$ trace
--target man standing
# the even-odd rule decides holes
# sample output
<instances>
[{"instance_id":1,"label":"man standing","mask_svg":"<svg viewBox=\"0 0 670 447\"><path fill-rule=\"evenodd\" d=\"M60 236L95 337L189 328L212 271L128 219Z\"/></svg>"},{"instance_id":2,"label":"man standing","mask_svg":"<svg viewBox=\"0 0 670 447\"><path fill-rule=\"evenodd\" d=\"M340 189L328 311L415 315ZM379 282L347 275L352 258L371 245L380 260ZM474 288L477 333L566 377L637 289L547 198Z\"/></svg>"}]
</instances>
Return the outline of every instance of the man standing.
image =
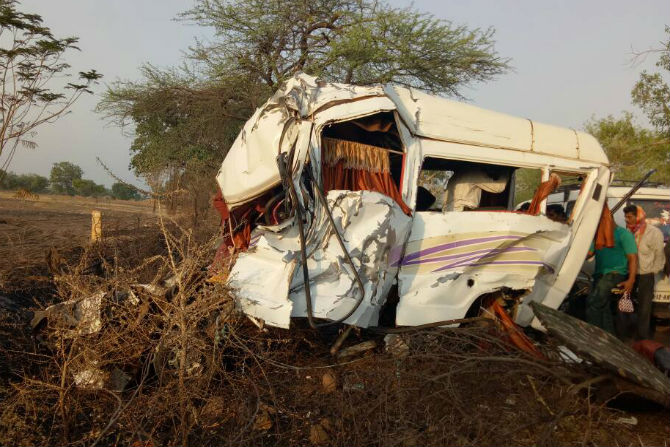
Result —
<instances>
[{"instance_id":1,"label":"man standing","mask_svg":"<svg viewBox=\"0 0 670 447\"><path fill-rule=\"evenodd\" d=\"M634 236L638 252L638 265L635 288L638 305L637 310L637 339L650 339L653 335L650 327L653 293L655 285L655 275L663 270L665 262L663 234L656 226L646 224L646 215L642 207L631 205L624 208L625 219L627 228Z\"/></svg>"},{"instance_id":2,"label":"man standing","mask_svg":"<svg viewBox=\"0 0 670 447\"><path fill-rule=\"evenodd\" d=\"M618 298L612 295L612 289L618 287L630 293L634 286L637 268L637 249L633 235L624 228L614 225L612 246L597 247L592 243L590 254L595 251L595 260L596 264L592 291L587 298L586 309L586 318L587 322L614 334L614 316L617 311ZM608 208L606 210L607 217L611 219Z\"/></svg>"}]
</instances>

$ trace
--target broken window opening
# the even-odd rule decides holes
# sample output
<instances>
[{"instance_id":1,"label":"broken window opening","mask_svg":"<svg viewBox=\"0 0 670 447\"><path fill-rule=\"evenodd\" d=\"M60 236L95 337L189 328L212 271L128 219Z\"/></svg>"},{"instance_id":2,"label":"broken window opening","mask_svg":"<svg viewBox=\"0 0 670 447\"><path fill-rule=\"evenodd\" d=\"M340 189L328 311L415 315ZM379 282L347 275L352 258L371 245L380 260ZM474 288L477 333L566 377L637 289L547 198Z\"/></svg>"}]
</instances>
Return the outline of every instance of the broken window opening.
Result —
<instances>
[{"instance_id":1,"label":"broken window opening","mask_svg":"<svg viewBox=\"0 0 670 447\"><path fill-rule=\"evenodd\" d=\"M331 190L347 190L356 191L365 190L378 192L393 198L407 215L412 211L403 201L400 191L400 185L404 155L404 150L392 112L385 112L353 120L332 124L324 129L321 136L322 156L322 178L324 194Z\"/></svg>"},{"instance_id":2,"label":"broken window opening","mask_svg":"<svg viewBox=\"0 0 670 447\"><path fill-rule=\"evenodd\" d=\"M512 175L514 168L490 164L460 161L431 157L426 157L423 162L418 181L416 212L435 211L499 211L511 209L510 193L512 186Z\"/></svg>"},{"instance_id":3,"label":"broken window opening","mask_svg":"<svg viewBox=\"0 0 670 447\"><path fill-rule=\"evenodd\" d=\"M573 221L574 206L576 202L576 196L574 200L570 200L572 190L577 192L577 197L581 194L586 175L582 173L578 173L561 171L551 171L555 174L559 175L561 179L561 185L557 188L556 193L562 195L562 200L558 201L554 200L549 200L546 209L546 214L549 219L562 223L569 224Z\"/></svg>"},{"instance_id":4,"label":"broken window opening","mask_svg":"<svg viewBox=\"0 0 670 447\"><path fill-rule=\"evenodd\" d=\"M542 181L542 170L538 168L517 168L514 173L514 192L513 197L514 209L521 211L526 211L530 206L530 202Z\"/></svg>"}]
</instances>

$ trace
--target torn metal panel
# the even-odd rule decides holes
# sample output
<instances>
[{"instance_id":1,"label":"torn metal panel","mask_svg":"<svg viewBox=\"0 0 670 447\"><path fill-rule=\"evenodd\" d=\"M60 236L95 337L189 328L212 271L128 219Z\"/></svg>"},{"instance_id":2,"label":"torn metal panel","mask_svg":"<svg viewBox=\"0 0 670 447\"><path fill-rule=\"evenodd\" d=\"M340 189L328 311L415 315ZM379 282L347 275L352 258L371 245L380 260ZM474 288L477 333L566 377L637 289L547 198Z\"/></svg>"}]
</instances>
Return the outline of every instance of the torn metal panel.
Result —
<instances>
[{"instance_id":1,"label":"torn metal panel","mask_svg":"<svg viewBox=\"0 0 670 447\"><path fill-rule=\"evenodd\" d=\"M402 246L408 234L411 223L410 217L405 215L394 200L379 193L367 191L330 191L327 196L328 204L339 233L343 236L343 241L359 274L365 290L365 296L360 306L345 322L361 327L376 325L381 307L385 302L389 290L395 281L397 263L395 247ZM354 307L360 292L357 288L354 275L337 241L336 236L326 217L324 207L318 207L312 232L308 236L310 287L315 317L336 320L342 318ZM294 304L292 316L307 316L303 279L302 275L294 274L290 297Z\"/></svg>"},{"instance_id":2,"label":"torn metal panel","mask_svg":"<svg viewBox=\"0 0 670 447\"><path fill-rule=\"evenodd\" d=\"M301 117L307 118L325 110L330 106L340 103L346 103L368 97L385 96L383 86L357 86L348 84L324 82L315 77L300 73L289 79L281 89L268 101L269 107L282 107L295 112Z\"/></svg>"},{"instance_id":3,"label":"torn metal panel","mask_svg":"<svg viewBox=\"0 0 670 447\"><path fill-rule=\"evenodd\" d=\"M532 303L531 306L533 311L550 333L560 339L568 348L582 357L621 376L626 379L658 392L662 398L660 402L667 406L670 404L670 379L663 374L641 355L609 333L599 328L564 313L560 312L538 303Z\"/></svg>"},{"instance_id":4,"label":"torn metal panel","mask_svg":"<svg viewBox=\"0 0 670 447\"><path fill-rule=\"evenodd\" d=\"M399 301L396 319L397 325L416 325L451 319L462 318L476 299L485 294L498 290L502 287L521 290L533 288L537 277L552 276L563 261L570 237L569 226L549 220L547 217L512 213L488 212L427 212L417 213L400 267L399 278Z\"/></svg>"},{"instance_id":5,"label":"torn metal panel","mask_svg":"<svg viewBox=\"0 0 670 447\"><path fill-rule=\"evenodd\" d=\"M316 78L303 74L298 74L292 78L249 119L231 147L216 178L229 207L233 208L258 196L280 182L275 160L277 154L290 148L296 134L305 132L303 122L315 122L320 119L343 120L365 100L379 100L386 103L366 111L370 113L383 110L395 110L413 135L442 143L447 142L521 152L540 154L567 160L578 160L601 164L607 164L607 158L598 143L592 136L572 130L535 123L531 126L527 119L510 116L398 86L375 86L367 87L321 82Z\"/></svg>"},{"instance_id":6,"label":"torn metal panel","mask_svg":"<svg viewBox=\"0 0 670 447\"><path fill-rule=\"evenodd\" d=\"M247 314L262 319L269 325L285 328L289 327L292 303L288 298L289 285L296 266L296 255L299 244L294 226L287 230L295 234L287 234L285 239L278 239L275 234L267 230L259 230L252 240L254 244L247 252L240 253L230 273L228 284L236 293L236 300L239 307ZM285 242L273 247L273 242Z\"/></svg>"},{"instance_id":7,"label":"torn metal panel","mask_svg":"<svg viewBox=\"0 0 670 447\"><path fill-rule=\"evenodd\" d=\"M256 197L280 182L275 159L278 153L287 151L297 144L300 136L302 147L295 147L305 153L308 139L304 137L312 127L310 122L293 119L281 109L276 109L271 110L259 109L246 124L231 147L217 175L217 180L227 204L232 208L236 205L243 203Z\"/></svg>"},{"instance_id":8,"label":"torn metal panel","mask_svg":"<svg viewBox=\"0 0 670 447\"><path fill-rule=\"evenodd\" d=\"M410 216L405 215L394 200L379 193L366 191L330 191L326 197L338 230L364 285L365 295L362 303L345 322L362 327L376 324L381 307L396 277L398 252L391 249L403 245L411 224ZM264 320L270 325L288 328L291 317L307 317L304 285L299 254L300 246L296 224L274 232L267 228L259 228L253 237L254 245L248 252L240 254L231 272L229 284L236 292L238 304L245 313ZM355 304L360 292L357 288L354 273L346 261L322 206L316 206L315 217L306 238L307 256L314 317L335 320L346 315Z\"/></svg>"},{"instance_id":9,"label":"torn metal panel","mask_svg":"<svg viewBox=\"0 0 670 447\"><path fill-rule=\"evenodd\" d=\"M367 98L384 97L383 89L379 86L375 87L365 87L340 84L322 84L317 78L302 74L291 79L249 119L231 147L217 175L217 180L227 204L232 208L248 201L281 182L275 159L279 153L288 151L297 142L297 157L293 160L300 168L304 161L312 122L317 111L325 111L335 105ZM386 100L386 108L390 102Z\"/></svg>"}]
</instances>

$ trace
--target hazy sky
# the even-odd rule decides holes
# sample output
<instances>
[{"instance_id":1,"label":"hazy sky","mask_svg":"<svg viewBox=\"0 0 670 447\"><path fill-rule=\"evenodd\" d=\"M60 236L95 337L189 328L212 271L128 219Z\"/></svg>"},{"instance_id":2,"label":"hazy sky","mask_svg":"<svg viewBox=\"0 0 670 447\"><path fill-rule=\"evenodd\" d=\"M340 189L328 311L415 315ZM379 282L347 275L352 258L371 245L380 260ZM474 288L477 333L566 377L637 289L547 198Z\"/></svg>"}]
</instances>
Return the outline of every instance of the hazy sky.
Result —
<instances>
[{"instance_id":1,"label":"hazy sky","mask_svg":"<svg viewBox=\"0 0 670 447\"><path fill-rule=\"evenodd\" d=\"M667 0L584 0L580 1L496 0L442 1L416 0L413 4L415 8L459 24L483 28L491 26L496 29L496 47L501 56L509 57L514 70L492 82L475 85L464 92L472 103L479 106L556 125L579 128L592 116L618 115L624 110L633 110L641 124L645 123L639 111L630 102L630 91L643 68L653 69L655 57L633 67L630 63L632 50L643 50L656 46L665 38L664 25L670 22L670 5ZM134 80L139 78L138 67L145 62L165 67L179 64L183 52L196 37L207 38L212 31L172 20L193 3L188 0L23 0L19 7L22 11L40 14L56 36L79 36L81 52L72 52L66 59L76 71L94 68L104 75L102 84L94 88L96 94L81 98L69 115L55 123L38 128L38 149L18 151L9 170L21 173L33 172L48 176L52 163L65 160L81 165L85 177L110 186L114 181L96 162L97 155L119 176L133 183L141 184L128 169L130 140L118 128L108 126L93 110L106 83L119 79ZM392 4L402 7L411 3L394 0Z\"/></svg>"}]
</instances>

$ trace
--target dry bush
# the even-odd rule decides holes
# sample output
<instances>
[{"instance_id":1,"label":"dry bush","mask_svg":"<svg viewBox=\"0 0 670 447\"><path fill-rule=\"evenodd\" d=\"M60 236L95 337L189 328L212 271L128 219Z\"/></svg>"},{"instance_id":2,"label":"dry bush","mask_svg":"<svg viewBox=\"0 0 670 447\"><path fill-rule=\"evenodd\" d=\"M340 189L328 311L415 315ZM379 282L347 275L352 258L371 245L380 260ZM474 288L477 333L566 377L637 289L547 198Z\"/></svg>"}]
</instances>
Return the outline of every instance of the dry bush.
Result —
<instances>
[{"instance_id":1,"label":"dry bush","mask_svg":"<svg viewBox=\"0 0 670 447\"><path fill-rule=\"evenodd\" d=\"M32 337L18 338L12 348L12 374L0 415L0 444L56 445L472 445L613 444L627 438L626 430L612 422L618 413L590 402L589 387L574 388L591 376L584 370L560 360L555 345L544 345L547 360L539 360L511 347L494 326L427 330L398 334L396 341L402 349L385 353L381 334L360 330L348 343L373 339L380 347L352 360L337 361L328 352L336 333L320 334L296 324L291 331L272 329L260 330L234 311L233 300L223 285L208 282L206 268L213 256L214 242L201 240L175 223L161 228L161 248L151 255L126 246L90 246L75 265L64 263L55 279L60 300L87 298L101 291L99 330L53 317Z\"/></svg>"}]
</instances>

